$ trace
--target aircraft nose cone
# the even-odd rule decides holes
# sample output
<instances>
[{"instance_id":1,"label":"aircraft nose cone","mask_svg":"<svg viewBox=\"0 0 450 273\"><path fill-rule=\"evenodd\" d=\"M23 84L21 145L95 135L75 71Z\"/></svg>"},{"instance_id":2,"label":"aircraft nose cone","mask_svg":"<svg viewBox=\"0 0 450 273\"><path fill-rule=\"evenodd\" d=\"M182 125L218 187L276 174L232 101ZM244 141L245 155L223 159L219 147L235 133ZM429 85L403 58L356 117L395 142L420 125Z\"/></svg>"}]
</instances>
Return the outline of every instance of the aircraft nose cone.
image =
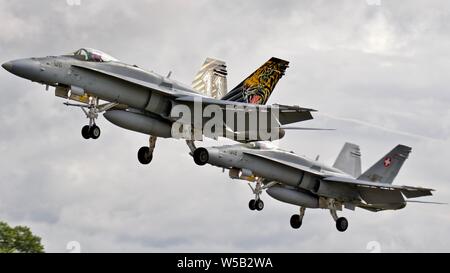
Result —
<instances>
[{"instance_id":1,"label":"aircraft nose cone","mask_svg":"<svg viewBox=\"0 0 450 273\"><path fill-rule=\"evenodd\" d=\"M18 59L20 60L15 60L7 62L2 65L7 71L20 77L32 80L39 80L39 76L40 68L39 64L40 63L35 60L31 59Z\"/></svg>"},{"instance_id":2,"label":"aircraft nose cone","mask_svg":"<svg viewBox=\"0 0 450 273\"><path fill-rule=\"evenodd\" d=\"M11 62L7 62L3 64L2 63L2 67L6 70L10 72L12 71L12 64Z\"/></svg>"}]
</instances>

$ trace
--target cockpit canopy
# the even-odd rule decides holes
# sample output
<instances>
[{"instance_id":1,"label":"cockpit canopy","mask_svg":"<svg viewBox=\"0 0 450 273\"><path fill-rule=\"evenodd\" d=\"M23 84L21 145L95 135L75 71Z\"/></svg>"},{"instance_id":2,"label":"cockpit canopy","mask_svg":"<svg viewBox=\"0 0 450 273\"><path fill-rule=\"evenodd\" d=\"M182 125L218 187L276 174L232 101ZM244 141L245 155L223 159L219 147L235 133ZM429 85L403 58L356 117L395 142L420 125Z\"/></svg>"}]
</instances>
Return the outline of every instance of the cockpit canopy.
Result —
<instances>
[{"instance_id":1,"label":"cockpit canopy","mask_svg":"<svg viewBox=\"0 0 450 273\"><path fill-rule=\"evenodd\" d=\"M103 62L118 61L118 60L107 54L101 51L93 49L87 48L82 48L73 53L74 56L80 59L85 61L96 62Z\"/></svg>"}]
</instances>

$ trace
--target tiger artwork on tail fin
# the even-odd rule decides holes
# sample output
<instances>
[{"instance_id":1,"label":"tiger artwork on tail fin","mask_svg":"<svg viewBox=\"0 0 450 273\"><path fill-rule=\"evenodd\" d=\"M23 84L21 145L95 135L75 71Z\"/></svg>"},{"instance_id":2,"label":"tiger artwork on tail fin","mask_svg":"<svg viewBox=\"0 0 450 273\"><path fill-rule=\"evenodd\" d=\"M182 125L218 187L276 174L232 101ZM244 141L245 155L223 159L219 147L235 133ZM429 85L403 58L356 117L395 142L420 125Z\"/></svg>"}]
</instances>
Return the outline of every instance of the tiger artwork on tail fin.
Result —
<instances>
[{"instance_id":1,"label":"tiger artwork on tail fin","mask_svg":"<svg viewBox=\"0 0 450 273\"><path fill-rule=\"evenodd\" d=\"M221 98L224 100L247 103L262 105L266 104L276 85L283 75L288 67L289 62L278 58L273 57L265 63L237 86Z\"/></svg>"}]
</instances>

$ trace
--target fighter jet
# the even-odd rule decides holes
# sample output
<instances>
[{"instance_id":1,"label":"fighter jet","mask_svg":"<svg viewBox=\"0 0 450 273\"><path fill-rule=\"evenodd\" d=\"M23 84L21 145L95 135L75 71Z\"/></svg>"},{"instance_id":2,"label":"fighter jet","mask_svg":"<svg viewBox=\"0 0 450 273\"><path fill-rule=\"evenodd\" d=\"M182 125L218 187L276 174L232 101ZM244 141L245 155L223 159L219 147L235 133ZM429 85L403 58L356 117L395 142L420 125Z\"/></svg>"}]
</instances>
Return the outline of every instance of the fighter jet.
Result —
<instances>
[{"instance_id":1,"label":"fighter jet","mask_svg":"<svg viewBox=\"0 0 450 273\"><path fill-rule=\"evenodd\" d=\"M196 164L201 165L209 164L229 170L229 176L233 179L239 179L257 183L254 188L248 183L256 197L249 202L249 209L259 211L264 208L264 204L260 197L264 189L274 199L301 207L299 213L291 216L290 223L292 228L297 229L301 227L306 208L320 208L329 210L335 222L337 230L344 232L348 226L347 218L337 216L337 211L341 211L343 207L347 209L353 210L357 207L374 212L385 210L395 210L404 208L408 202L414 202L404 199L432 195L433 189L418 187L392 185L394 179L411 151L410 147L399 145L384 156L365 172L361 174L361 156L359 146L349 143L345 143L332 167L314 160L275 147L269 142L254 142L252 143L198 148L191 153Z\"/></svg>"},{"instance_id":2,"label":"fighter jet","mask_svg":"<svg viewBox=\"0 0 450 273\"><path fill-rule=\"evenodd\" d=\"M276 134L271 134L271 140L284 137L283 125L311 119L313 109L304 108L297 106L275 105L265 105L280 78L284 75L289 62L273 57L232 90L226 93L226 68L225 63L208 58L191 87L170 78L171 73L165 76L120 61L101 51L87 48L81 48L73 53L65 55L23 59L7 62L1 65L8 71L20 77L46 85L48 90L49 86L55 87L55 96L77 101L77 103L66 102L65 105L81 107L90 123L81 129L83 138L97 139L101 132L96 122L99 113L105 112L104 116L107 120L120 127L149 135L149 145L138 150L138 159L143 164L149 164L152 159L157 137L169 138L173 137L174 124L178 126L176 132L187 133L177 137L186 139L189 146L193 148L193 140L202 140L203 136L214 137L224 136L234 139L238 136L242 142L262 139L259 135L250 134L249 124L244 117L244 127L237 126L234 121L238 113L250 114L254 112L269 113L272 118L276 112L276 125L271 124L267 127ZM203 130L210 118L202 112L210 105L223 112L223 125L224 130L208 134ZM191 114L186 117L179 113L174 113L174 109L188 109ZM200 103L200 122L195 122L196 107ZM230 123L225 117L231 113L232 117Z\"/></svg>"}]
</instances>

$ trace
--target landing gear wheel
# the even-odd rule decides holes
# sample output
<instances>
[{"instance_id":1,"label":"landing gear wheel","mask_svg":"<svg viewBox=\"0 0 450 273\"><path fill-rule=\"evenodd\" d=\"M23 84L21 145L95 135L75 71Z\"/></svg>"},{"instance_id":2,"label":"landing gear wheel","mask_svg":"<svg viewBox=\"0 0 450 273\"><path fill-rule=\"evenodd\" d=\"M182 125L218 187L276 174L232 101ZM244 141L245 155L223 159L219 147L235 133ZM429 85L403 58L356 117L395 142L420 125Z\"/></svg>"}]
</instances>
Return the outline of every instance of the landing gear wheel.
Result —
<instances>
[{"instance_id":1,"label":"landing gear wheel","mask_svg":"<svg viewBox=\"0 0 450 273\"><path fill-rule=\"evenodd\" d=\"M194 161L196 164L201 166L206 164L207 163L209 159L209 155L208 151L204 148L198 148L194 151L193 155Z\"/></svg>"},{"instance_id":2,"label":"landing gear wheel","mask_svg":"<svg viewBox=\"0 0 450 273\"><path fill-rule=\"evenodd\" d=\"M91 137L90 134L90 129L89 125L84 125L86 126L82 127L81 133L83 137L83 138L88 139Z\"/></svg>"},{"instance_id":3,"label":"landing gear wheel","mask_svg":"<svg viewBox=\"0 0 450 273\"><path fill-rule=\"evenodd\" d=\"M140 163L145 165L150 163L152 160L153 155L152 154L149 147L141 147L138 152L138 159Z\"/></svg>"},{"instance_id":4,"label":"landing gear wheel","mask_svg":"<svg viewBox=\"0 0 450 273\"><path fill-rule=\"evenodd\" d=\"M253 199L249 201L249 206L250 210L255 210L256 208L256 200Z\"/></svg>"},{"instance_id":5,"label":"landing gear wheel","mask_svg":"<svg viewBox=\"0 0 450 273\"><path fill-rule=\"evenodd\" d=\"M346 231L346 230L348 227L348 222L346 218L342 217L341 217L336 220L336 227L338 231L342 232Z\"/></svg>"},{"instance_id":6,"label":"landing gear wheel","mask_svg":"<svg viewBox=\"0 0 450 273\"><path fill-rule=\"evenodd\" d=\"M89 134L92 139L98 139L100 136L101 132L100 128L96 125L94 124L89 130Z\"/></svg>"},{"instance_id":7,"label":"landing gear wheel","mask_svg":"<svg viewBox=\"0 0 450 273\"><path fill-rule=\"evenodd\" d=\"M255 206L256 210L261 211L264 207L264 202L262 200L258 199L255 203Z\"/></svg>"},{"instance_id":8,"label":"landing gear wheel","mask_svg":"<svg viewBox=\"0 0 450 273\"><path fill-rule=\"evenodd\" d=\"M300 216L301 215L295 214L291 216L290 223L291 227L295 229L299 229L300 228L302 224L302 220L301 220Z\"/></svg>"}]
</instances>

